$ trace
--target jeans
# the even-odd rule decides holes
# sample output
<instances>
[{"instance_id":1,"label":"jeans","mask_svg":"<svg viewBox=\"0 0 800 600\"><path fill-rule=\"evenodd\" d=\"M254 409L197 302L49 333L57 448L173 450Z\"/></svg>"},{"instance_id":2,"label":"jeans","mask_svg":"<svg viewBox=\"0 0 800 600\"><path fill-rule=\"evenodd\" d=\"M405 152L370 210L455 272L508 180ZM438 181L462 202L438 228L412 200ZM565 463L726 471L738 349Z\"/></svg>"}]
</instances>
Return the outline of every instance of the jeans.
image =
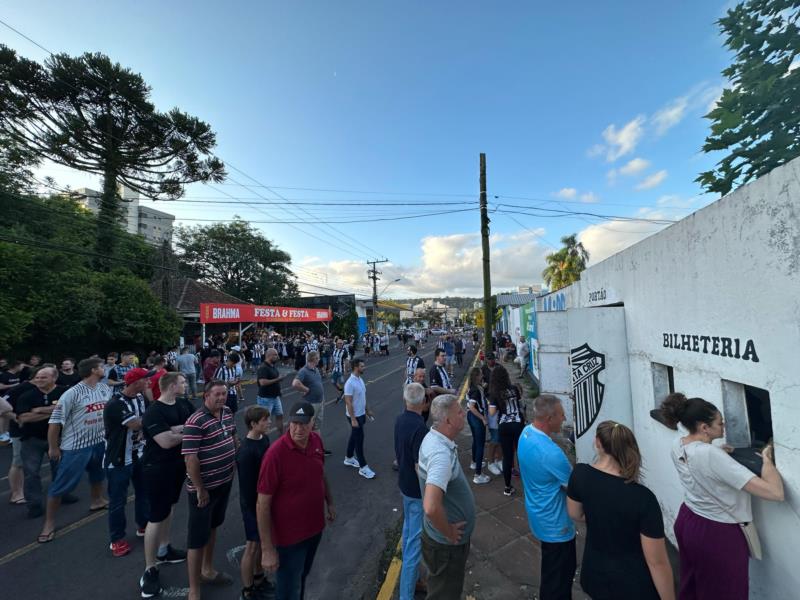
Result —
<instances>
[{"instance_id":1,"label":"jeans","mask_svg":"<svg viewBox=\"0 0 800 600\"><path fill-rule=\"evenodd\" d=\"M129 485L133 484L135 496L135 518L138 528L145 528L148 521L148 505L143 482L143 469L141 461L136 461L130 465L117 467L106 467L109 501L108 510L110 539L112 543L125 538L126 532L126 508Z\"/></svg>"},{"instance_id":2,"label":"jeans","mask_svg":"<svg viewBox=\"0 0 800 600\"><path fill-rule=\"evenodd\" d=\"M418 577L418 569L421 558L421 538L423 522L423 507L421 498L414 498L403 495L403 512L404 516L402 534L402 563L399 586L399 600L414 600L415 587Z\"/></svg>"},{"instance_id":3,"label":"jeans","mask_svg":"<svg viewBox=\"0 0 800 600\"><path fill-rule=\"evenodd\" d=\"M426 600L460 600L462 594L466 563L470 550L470 541L459 545L442 544L431 539L424 531L422 537L422 549L424 561L429 573Z\"/></svg>"},{"instance_id":4,"label":"jeans","mask_svg":"<svg viewBox=\"0 0 800 600\"><path fill-rule=\"evenodd\" d=\"M486 427L483 422L470 411L467 414L467 418L472 434L472 460L475 464L475 475L480 475L482 471L482 465L484 456L484 452L486 440Z\"/></svg>"},{"instance_id":5,"label":"jeans","mask_svg":"<svg viewBox=\"0 0 800 600\"><path fill-rule=\"evenodd\" d=\"M524 428L523 424L519 422L510 422L508 423L503 423L499 425L499 434L500 442L503 453L503 474L506 487L510 487L512 474L513 461L519 439Z\"/></svg>"},{"instance_id":6,"label":"jeans","mask_svg":"<svg viewBox=\"0 0 800 600\"><path fill-rule=\"evenodd\" d=\"M30 437L22 441L21 456L24 475L24 494L29 508L42 507L44 495L41 480L41 467L43 458L48 455L48 442L39 438ZM59 462L49 461L51 472L51 480L55 480Z\"/></svg>"},{"instance_id":7,"label":"jeans","mask_svg":"<svg viewBox=\"0 0 800 600\"><path fill-rule=\"evenodd\" d=\"M313 562L322 534L320 533L312 537L292 545L276 547L279 561L279 567L276 574L276 600L304 600L306 578L311 569Z\"/></svg>"},{"instance_id":8,"label":"jeans","mask_svg":"<svg viewBox=\"0 0 800 600\"><path fill-rule=\"evenodd\" d=\"M346 457L351 459L355 453L361 468L368 465L364 453L364 426L366 419L366 415L356 417L359 427L351 427L351 431L347 446ZM348 422L351 423L351 419L347 418Z\"/></svg>"}]
</instances>

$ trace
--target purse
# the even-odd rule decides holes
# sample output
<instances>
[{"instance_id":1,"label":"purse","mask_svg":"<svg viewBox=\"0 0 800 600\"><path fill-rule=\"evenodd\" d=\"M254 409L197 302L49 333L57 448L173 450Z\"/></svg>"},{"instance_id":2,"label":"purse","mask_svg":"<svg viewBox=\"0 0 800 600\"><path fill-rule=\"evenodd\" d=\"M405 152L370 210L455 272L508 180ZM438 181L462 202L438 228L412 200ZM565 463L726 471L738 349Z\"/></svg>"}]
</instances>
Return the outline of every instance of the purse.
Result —
<instances>
[{"instance_id":1,"label":"purse","mask_svg":"<svg viewBox=\"0 0 800 600\"><path fill-rule=\"evenodd\" d=\"M749 551L751 557L758 560L762 560L762 552L760 540L758 532L753 522L746 523L738 523L741 529L747 543Z\"/></svg>"}]
</instances>

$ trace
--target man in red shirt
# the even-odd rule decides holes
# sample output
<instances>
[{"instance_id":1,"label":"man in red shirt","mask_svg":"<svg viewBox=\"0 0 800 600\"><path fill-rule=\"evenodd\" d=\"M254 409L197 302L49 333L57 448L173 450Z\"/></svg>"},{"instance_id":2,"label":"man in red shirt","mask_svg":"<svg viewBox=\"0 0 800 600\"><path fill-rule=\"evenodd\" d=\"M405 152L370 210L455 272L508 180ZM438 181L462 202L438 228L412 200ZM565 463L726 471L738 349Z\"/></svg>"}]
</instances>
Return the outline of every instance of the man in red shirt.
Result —
<instances>
[{"instance_id":1,"label":"man in red shirt","mask_svg":"<svg viewBox=\"0 0 800 600\"><path fill-rule=\"evenodd\" d=\"M155 372L150 378L150 388L152 397L152 401L158 400L161 394L161 391L159 385L159 381L162 376L168 372L165 367L166 363L166 359L162 356L157 356L154 361L151 370Z\"/></svg>"},{"instance_id":2,"label":"man in red shirt","mask_svg":"<svg viewBox=\"0 0 800 600\"><path fill-rule=\"evenodd\" d=\"M288 598L304 598L305 585L325 524L324 510L327 503L327 519L332 522L336 516L330 487L324 473L324 449L320 436L313 431L314 409L310 402L296 402L289 412L289 431L271 445L262 462L258 482L257 519L262 551L262 565L267 572L276 572L276 598L280 600Z\"/></svg>"}]
</instances>

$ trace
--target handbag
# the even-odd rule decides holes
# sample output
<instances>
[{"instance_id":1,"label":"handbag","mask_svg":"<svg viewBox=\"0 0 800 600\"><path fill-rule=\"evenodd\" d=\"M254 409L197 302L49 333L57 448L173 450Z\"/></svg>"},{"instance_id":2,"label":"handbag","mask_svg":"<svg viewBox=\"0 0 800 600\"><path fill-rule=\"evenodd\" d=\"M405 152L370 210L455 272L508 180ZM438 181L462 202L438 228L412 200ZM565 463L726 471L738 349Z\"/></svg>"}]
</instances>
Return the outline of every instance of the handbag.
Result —
<instances>
[{"instance_id":1,"label":"handbag","mask_svg":"<svg viewBox=\"0 0 800 600\"><path fill-rule=\"evenodd\" d=\"M760 540L758 532L753 522L749 522L747 523L739 523L740 529L741 529L747 543L749 552L751 557L758 560L762 560L762 552Z\"/></svg>"}]
</instances>

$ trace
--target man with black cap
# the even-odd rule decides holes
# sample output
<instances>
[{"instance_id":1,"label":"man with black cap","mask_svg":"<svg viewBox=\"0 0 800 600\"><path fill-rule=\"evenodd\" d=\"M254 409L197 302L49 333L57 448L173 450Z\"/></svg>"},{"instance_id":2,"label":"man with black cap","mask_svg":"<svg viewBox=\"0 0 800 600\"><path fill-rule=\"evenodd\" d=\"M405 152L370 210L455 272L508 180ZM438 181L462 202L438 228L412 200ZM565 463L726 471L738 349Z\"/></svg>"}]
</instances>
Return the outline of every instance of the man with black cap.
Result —
<instances>
[{"instance_id":1,"label":"man with black cap","mask_svg":"<svg viewBox=\"0 0 800 600\"><path fill-rule=\"evenodd\" d=\"M139 531L143 535L148 520L146 497L144 491L141 456L144 448L144 440L142 434L142 419L147 405L143 394L155 372L140 368L133 368L124 375L125 386L121 391L115 392L107 404L104 413L106 445L104 463L108 485L110 548L114 557L122 557L132 550L125 537L126 531L126 517L125 512L128 488L132 482L135 493L135 518Z\"/></svg>"},{"instance_id":2,"label":"man with black cap","mask_svg":"<svg viewBox=\"0 0 800 600\"><path fill-rule=\"evenodd\" d=\"M336 515L330 486L324 473L324 452L321 437L313 431L314 407L310 402L296 402L289 412L289 431L271 445L262 462L258 483L257 519L262 551L262 565L266 571L276 573L276 599L303 599L306 579L311 569L325 524L325 508L327 504L327 520L332 522Z\"/></svg>"}]
</instances>

